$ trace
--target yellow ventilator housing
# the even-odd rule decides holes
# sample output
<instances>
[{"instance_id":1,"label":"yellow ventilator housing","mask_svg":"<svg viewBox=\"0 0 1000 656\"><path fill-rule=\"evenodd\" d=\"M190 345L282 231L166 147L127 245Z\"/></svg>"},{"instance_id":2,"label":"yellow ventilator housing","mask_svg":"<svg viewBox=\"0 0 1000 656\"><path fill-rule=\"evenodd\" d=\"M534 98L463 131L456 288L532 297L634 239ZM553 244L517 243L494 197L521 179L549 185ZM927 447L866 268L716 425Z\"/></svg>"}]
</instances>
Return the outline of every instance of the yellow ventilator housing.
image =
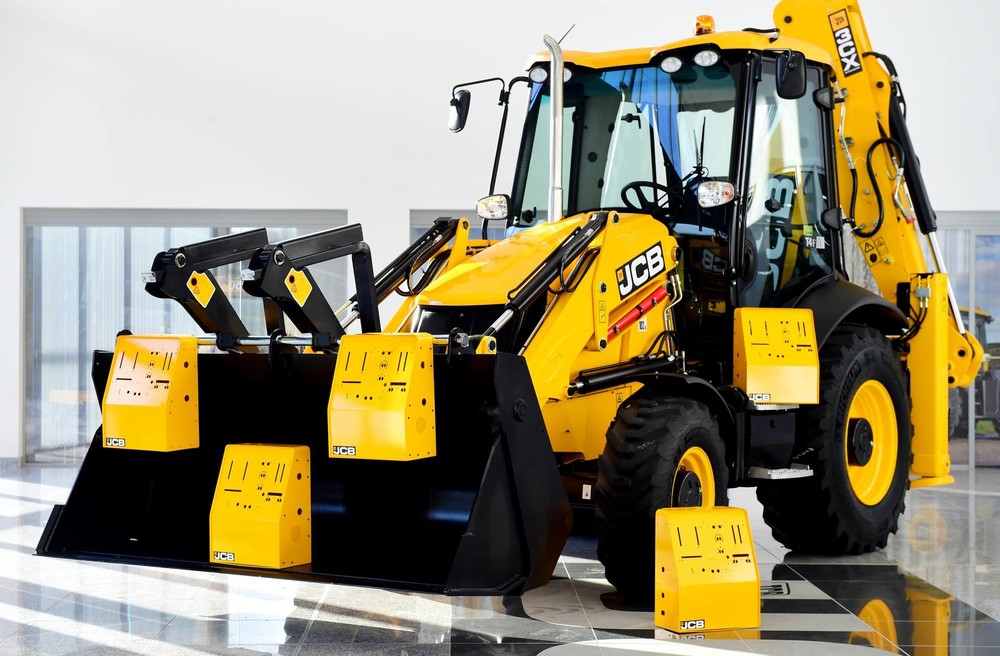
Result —
<instances>
[{"instance_id":1,"label":"yellow ventilator housing","mask_svg":"<svg viewBox=\"0 0 1000 656\"><path fill-rule=\"evenodd\" d=\"M744 391L753 403L769 405L802 404L816 404L819 400L819 355L812 311L808 309L774 308L737 308L734 317L734 386Z\"/></svg>"},{"instance_id":2,"label":"yellow ventilator housing","mask_svg":"<svg viewBox=\"0 0 1000 656\"><path fill-rule=\"evenodd\" d=\"M104 448L113 448L165 452L199 447L198 383L197 366L197 339L191 336L152 336L122 335L117 338L115 352L102 403L103 441Z\"/></svg>"},{"instance_id":3,"label":"yellow ventilator housing","mask_svg":"<svg viewBox=\"0 0 1000 656\"><path fill-rule=\"evenodd\" d=\"M436 435L433 366L433 336L422 333L345 335L341 340L328 410L329 454L331 458L348 458L407 461L436 455Z\"/></svg>"},{"instance_id":4,"label":"yellow ventilator housing","mask_svg":"<svg viewBox=\"0 0 1000 656\"><path fill-rule=\"evenodd\" d=\"M676 633L686 633L743 628L755 628L760 626L760 580L747 513L744 509L731 507L686 507L658 509L655 519L655 625Z\"/></svg>"},{"instance_id":5,"label":"yellow ventilator housing","mask_svg":"<svg viewBox=\"0 0 1000 656\"><path fill-rule=\"evenodd\" d=\"M299 445L229 444L225 450L210 513L210 563L279 569L311 563L311 525L310 452L308 447Z\"/></svg>"}]
</instances>

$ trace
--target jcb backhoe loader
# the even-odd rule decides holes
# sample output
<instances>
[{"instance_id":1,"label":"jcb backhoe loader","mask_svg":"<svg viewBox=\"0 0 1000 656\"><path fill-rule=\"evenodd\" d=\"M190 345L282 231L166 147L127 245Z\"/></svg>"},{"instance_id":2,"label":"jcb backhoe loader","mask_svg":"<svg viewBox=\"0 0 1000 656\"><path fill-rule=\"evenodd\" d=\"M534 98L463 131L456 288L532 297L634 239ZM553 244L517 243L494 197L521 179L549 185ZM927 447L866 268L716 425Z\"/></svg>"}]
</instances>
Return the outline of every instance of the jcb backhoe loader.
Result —
<instances>
[{"instance_id":1,"label":"jcb backhoe loader","mask_svg":"<svg viewBox=\"0 0 1000 656\"><path fill-rule=\"evenodd\" d=\"M94 354L94 379L104 418L66 504L55 508L37 551L46 555L372 584L458 593L515 593L546 582L568 534L573 506L593 504L599 552L610 582L627 594L648 595L653 585L653 514L658 507L725 504L731 486L755 486L775 537L788 547L841 555L882 548L896 527L908 487L948 484L947 387L971 383L983 349L962 325L935 237L935 219L907 129L902 89L890 58L873 51L856 1L782 0L774 10L774 26L723 33L701 16L693 38L659 47L599 53L562 51L554 39L500 95L505 106L516 84L528 86L528 105L511 193L482 199L478 215L506 223L507 239L474 239L467 218L440 221L376 277L358 225L271 245L261 231L170 250L156 257L147 289L183 303L210 337L119 336L115 351ZM245 260L244 290L265 298L269 336L249 337L210 275L212 265ZM307 267L321 259L352 256L358 294L335 311L317 290ZM848 281L842 262L851 241L861 249L883 294L876 295ZM453 90L453 130L460 130L468 116L468 88ZM377 306L396 289L405 294L399 311L383 323ZM285 336L285 316L303 333ZM933 264L925 262L920 235L926 237Z\"/></svg>"}]
</instances>

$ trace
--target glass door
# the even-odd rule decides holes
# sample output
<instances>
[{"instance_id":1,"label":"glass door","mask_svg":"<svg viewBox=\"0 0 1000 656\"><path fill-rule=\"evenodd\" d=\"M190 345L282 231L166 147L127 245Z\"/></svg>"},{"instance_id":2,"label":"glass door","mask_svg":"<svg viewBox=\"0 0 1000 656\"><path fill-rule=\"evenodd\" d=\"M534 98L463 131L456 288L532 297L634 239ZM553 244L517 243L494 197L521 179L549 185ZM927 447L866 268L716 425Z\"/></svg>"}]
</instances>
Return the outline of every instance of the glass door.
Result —
<instances>
[{"instance_id":1,"label":"glass door","mask_svg":"<svg viewBox=\"0 0 1000 656\"><path fill-rule=\"evenodd\" d=\"M984 362L970 390L972 393L967 401L967 411L973 420L968 428L974 441L974 464L978 467L1000 467L1000 381L1000 297L1000 234L982 234L981 230L975 238L974 293L975 308L970 310L967 326L972 330L984 348L985 354Z\"/></svg>"}]
</instances>

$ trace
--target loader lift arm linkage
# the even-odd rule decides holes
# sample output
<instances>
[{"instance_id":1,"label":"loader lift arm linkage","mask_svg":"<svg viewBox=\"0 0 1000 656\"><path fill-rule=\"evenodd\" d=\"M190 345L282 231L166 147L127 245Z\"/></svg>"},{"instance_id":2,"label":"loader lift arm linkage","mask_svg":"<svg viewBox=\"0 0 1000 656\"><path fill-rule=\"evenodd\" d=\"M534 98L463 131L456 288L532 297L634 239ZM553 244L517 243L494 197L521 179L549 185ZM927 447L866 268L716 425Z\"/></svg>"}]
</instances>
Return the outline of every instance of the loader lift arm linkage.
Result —
<instances>
[{"instance_id":1,"label":"loader lift arm linkage","mask_svg":"<svg viewBox=\"0 0 1000 656\"><path fill-rule=\"evenodd\" d=\"M327 333L332 341L344 336L344 328L326 299L319 290L315 279L307 267L313 264L351 255L357 293L356 302L364 333L381 331L370 250L364 242L360 225L353 224L300 237L259 249L250 260L250 266L244 273L244 290L253 295L273 299L300 331L315 334Z\"/></svg>"},{"instance_id":2,"label":"loader lift arm linkage","mask_svg":"<svg viewBox=\"0 0 1000 656\"><path fill-rule=\"evenodd\" d=\"M257 251L269 244L266 229L261 228L240 233L227 235L161 252L154 258L150 272L144 275L146 292L156 297L177 300L202 330L221 336L246 337L249 332L230 302L219 289L219 284L209 269L248 260ZM270 299L265 299L265 312L269 331L280 326L276 307ZM237 350L256 352L255 346L236 346Z\"/></svg>"},{"instance_id":3,"label":"loader lift arm linkage","mask_svg":"<svg viewBox=\"0 0 1000 656\"><path fill-rule=\"evenodd\" d=\"M457 238L453 251L465 250L463 246L468 240L468 220L448 217L438 217L430 227L398 256L374 277L374 287L375 301L380 304L395 291L406 297L412 297L436 276L447 263L436 258L447 254L446 247L448 243ZM346 315L343 323L346 328L358 318L358 297L356 293L336 311L337 316ZM413 274L430 261L429 269L416 287L410 287L404 291L401 286L406 282L410 282ZM390 330L399 330L398 322L394 320L390 325ZM405 315L407 307L400 313Z\"/></svg>"}]
</instances>

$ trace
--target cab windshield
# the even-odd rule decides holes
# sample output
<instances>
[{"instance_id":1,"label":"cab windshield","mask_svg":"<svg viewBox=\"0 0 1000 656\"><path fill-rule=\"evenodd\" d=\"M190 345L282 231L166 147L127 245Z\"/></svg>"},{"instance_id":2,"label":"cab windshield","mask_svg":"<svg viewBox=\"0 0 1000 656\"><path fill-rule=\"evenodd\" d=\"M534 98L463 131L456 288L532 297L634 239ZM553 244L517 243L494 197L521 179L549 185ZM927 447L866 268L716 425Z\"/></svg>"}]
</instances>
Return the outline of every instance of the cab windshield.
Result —
<instances>
[{"instance_id":1,"label":"cab windshield","mask_svg":"<svg viewBox=\"0 0 1000 656\"><path fill-rule=\"evenodd\" d=\"M722 59L706 68L689 61L671 74L654 65L608 70L574 68L572 78L564 85L563 215L598 210L636 210L649 204L675 224L685 220L676 211L692 183L706 179L732 180L733 135L737 87L737 66ZM548 82L533 83L513 193L508 229L515 231L546 221L549 188L550 100Z\"/></svg>"}]
</instances>

